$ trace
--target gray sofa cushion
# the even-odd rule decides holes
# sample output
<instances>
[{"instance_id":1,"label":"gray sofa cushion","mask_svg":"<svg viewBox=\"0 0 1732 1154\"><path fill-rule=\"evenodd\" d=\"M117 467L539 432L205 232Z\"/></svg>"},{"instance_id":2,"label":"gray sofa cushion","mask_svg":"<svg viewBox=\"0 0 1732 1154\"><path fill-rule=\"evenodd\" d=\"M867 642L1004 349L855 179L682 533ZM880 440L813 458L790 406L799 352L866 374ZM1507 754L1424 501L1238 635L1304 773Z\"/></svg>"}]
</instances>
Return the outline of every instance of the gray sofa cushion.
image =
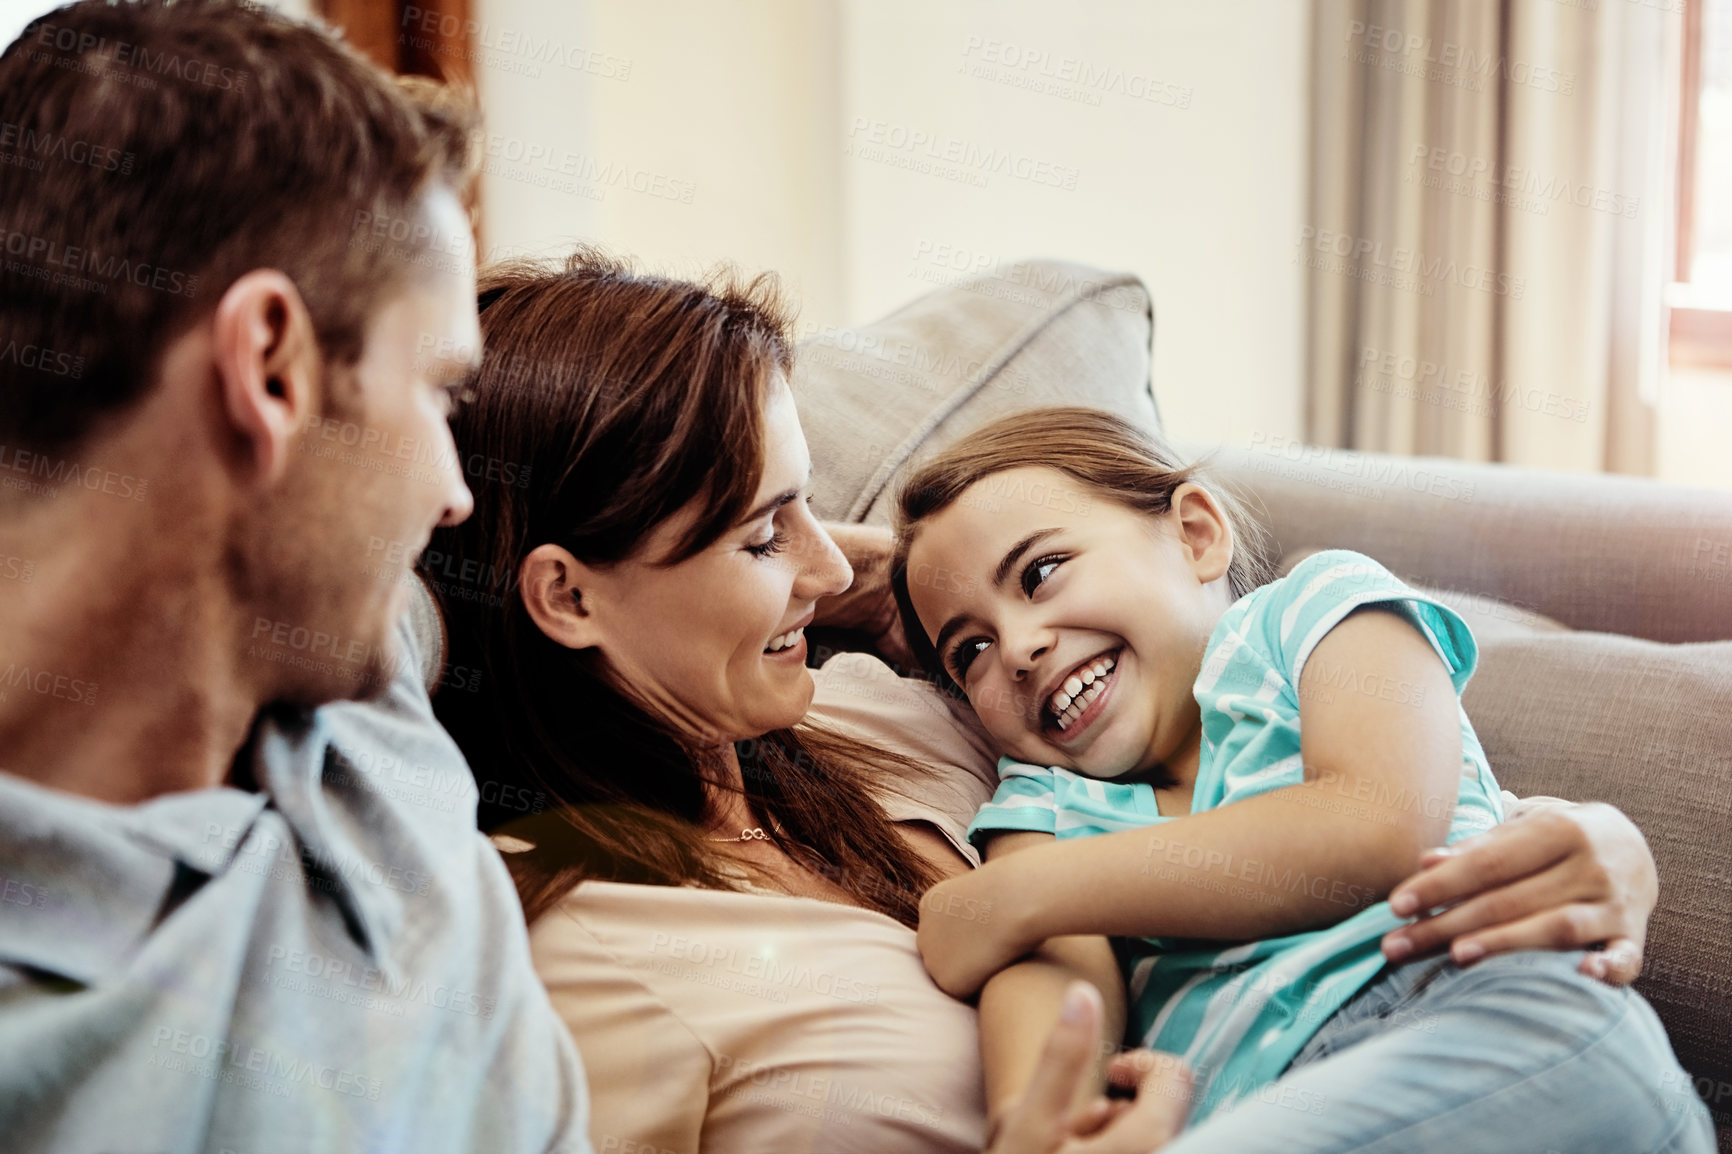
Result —
<instances>
[{"instance_id":1,"label":"gray sofa cushion","mask_svg":"<svg viewBox=\"0 0 1732 1154\"><path fill-rule=\"evenodd\" d=\"M889 525L894 485L942 446L993 419L1021 409L1059 404L1086 404L1109 410L1152 432L1160 428L1149 382L1153 314L1146 289L1135 276L1055 261L1029 261L995 275L969 279L920 298L882 320L861 328L821 330L800 342L791 382L816 469L813 508L822 519Z\"/></svg>"},{"instance_id":2,"label":"gray sofa cushion","mask_svg":"<svg viewBox=\"0 0 1732 1154\"><path fill-rule=\"evenodd\" d=\"M1601 633L1559 632L1483 636L1480 665L1463 698L1499 783L1520 795L1543 794L1609 802L1625 812L1646 835L1658 867L1661 898L1650 923L1643 975L1635 987L1651 1001L1665 1023L1680 1062L1699 1082L1724 1136L1732 1134L1732 888L1732 643L1666 644Z\"/></svg>"}]
</instances>

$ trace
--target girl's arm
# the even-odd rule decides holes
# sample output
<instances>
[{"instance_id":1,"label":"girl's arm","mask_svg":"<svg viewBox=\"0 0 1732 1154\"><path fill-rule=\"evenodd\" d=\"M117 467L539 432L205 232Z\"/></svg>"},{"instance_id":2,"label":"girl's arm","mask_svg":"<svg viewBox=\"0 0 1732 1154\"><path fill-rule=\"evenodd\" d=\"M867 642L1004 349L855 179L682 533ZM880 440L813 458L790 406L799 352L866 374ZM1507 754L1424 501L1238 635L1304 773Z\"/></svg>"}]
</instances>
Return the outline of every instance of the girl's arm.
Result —
<instances>
[{"instance_id":1,"label":"girl's arm","mask_svg":"<svg viewBox=\"0 0 1732 1154\"><path fill-rule=\"evenodd\" d=\"M989 925L969 927L939 912L922 918L919 944L938 985L957 996L972 994L992 974L1050 937L1080 934L1254 940L1331 925L1379 900L1415 869L1425 848L1442 842L1449 827L1463 769L1458 699L1442 660L1416 628L1394 611L1369 606L1347 616L1317 644L1298 685L1304 782L1156 826L1034 847L934 888L927 902L934 911L955 907L956 900L991 901L996 916ZM1324 668L1352 676L1324 678Z\"/></svg>"},{"instance_id":2,"label":"girl's arm","mask_svg":"<svg viewBox=\"0 0 1732 1154\"><path fill-rule=\"evenodd\" d=\"M1030 956L993 975L980 994L979 1011L982 1062L989 1119L996 1125L1017 1107L1033 1075L1044 1048L1059 1019L1067 991L1078 978L1092 985L1101 995L1103 1027L1109 1043L1098 1056L1093 1076L1084 1080L1075 1105L1080 1108L1101 1091L1106 1061L1117 1051L1116 1040L1123 1036L1126 1013L1124 984L1112 949L1104 936L1080 935L1052 939L1040 944ZM1004 833L988 842L984 857L989 862L998 861L1018 851L1053 842L1053 835L1042 833Z\"/></svg>"}]
</instances>

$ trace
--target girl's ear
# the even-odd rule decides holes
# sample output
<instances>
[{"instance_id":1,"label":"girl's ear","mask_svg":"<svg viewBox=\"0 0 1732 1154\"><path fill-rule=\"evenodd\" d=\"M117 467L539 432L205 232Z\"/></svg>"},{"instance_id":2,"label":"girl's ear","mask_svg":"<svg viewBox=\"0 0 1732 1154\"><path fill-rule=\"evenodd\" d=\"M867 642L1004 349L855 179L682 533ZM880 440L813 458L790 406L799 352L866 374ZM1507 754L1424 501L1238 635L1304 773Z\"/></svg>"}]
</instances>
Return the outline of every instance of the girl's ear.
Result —
<instances>
[{"instance_id":1,"label":"girl's ear","mask_svg":"<svg viewBox=\"0 0 1732 1154\"><path fill-rule=\"evenodd\" d=\"M1206 488L1192 482L1185 482L1175 489L1171 501L1172 511L1179 530L1180 542L1186 548L1200 584L1208 584L1226 575L1233 557L1234 542L1231 524L1221 506Z\"/></svg>"}]
</instances>

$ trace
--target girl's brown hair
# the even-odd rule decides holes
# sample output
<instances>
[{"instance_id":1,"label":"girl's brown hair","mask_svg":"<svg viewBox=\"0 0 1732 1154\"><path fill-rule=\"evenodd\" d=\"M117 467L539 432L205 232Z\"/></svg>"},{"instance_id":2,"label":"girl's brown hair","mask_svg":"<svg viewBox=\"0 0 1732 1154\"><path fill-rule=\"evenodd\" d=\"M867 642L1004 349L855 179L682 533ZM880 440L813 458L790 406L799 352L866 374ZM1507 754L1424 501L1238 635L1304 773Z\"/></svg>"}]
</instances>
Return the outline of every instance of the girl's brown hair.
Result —
<instances>
[{"instance_id":1,"label":"girl's brown hair","mask_svg":"<svg viewBox=\"0 0 1732 1154\"><path fill-rule=\"evenodd\" d=\"M997 420L953 444L915 472L898 492L895 517L896 540L890 579L909 645L921 667L939 688L959 698L966 696L945 668L915 615L909 593L907 563L917 524L949 507L973 484L994 474L1021 467L1044 466L1063 472L1109 500L1148 515L1162 515L1170 510L1172 495L1181 484L1203 480L1200 467L1180 465L1177 454L1159 440L1112 413L1083 407L1053 407L1023 411ZM1227 575L1233 597L1241 597L1273 577L1263 528L1232 495L1214 486L1209 490L1227 517L1234 547Z\"/></svg>"},{"instance_id":2,"label":"girl's brown hair","mask_svg":"<svg viewBox=\"0 0 1732 1154\"><path fill-rule=\"evenodd\" d=\"M485 672L434 697L435 712L466 754L482 790L482 828L510 832L535 848L507 856L529 921L586 879L737 890L743 864L706 836L721 753L621 693L600 651L567 649L541 633L516 593L518 565L534 547L551 541L592 566L633 558L651 530L694 502L701 515L658 565L674 565L707 548L744 516L762 478L764 408L775 377L790 368L789 316L769 275L745 282L723 271L702 284L640 274L597 251L582 248L559 267L517 262L485 270L479 285L484 361L452 429L477 502L471 518L435 533L421 567L447 610L450 667ZM748 806L776 843L872 908L913 927L920 895L936 878L933 868L903 841L874 797L874 768L891 780L921 767L842 736L805 724L736 743Z\"/></svg>"}]
</instances>

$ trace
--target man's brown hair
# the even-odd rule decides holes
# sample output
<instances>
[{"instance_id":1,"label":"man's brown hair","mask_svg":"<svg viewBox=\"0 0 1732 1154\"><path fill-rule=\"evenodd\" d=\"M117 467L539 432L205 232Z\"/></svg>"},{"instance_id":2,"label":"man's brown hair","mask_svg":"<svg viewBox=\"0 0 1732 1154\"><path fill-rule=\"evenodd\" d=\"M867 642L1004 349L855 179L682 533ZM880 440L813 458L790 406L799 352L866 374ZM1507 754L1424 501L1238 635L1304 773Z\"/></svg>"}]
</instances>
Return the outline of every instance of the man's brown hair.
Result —
<instances>
[{"instance_id":1,"label":"man's brown hair","mask_svg":"<svg viewBox=\"0 0 1732 1154\"><path fill-rule=\"evenodd\" d=\"M0 56L0 440L45 449L74 444L148 391L167 343L210 312L232 281L255 267L280 269L299 287L328 363L358 360L366 319L416 260L431 256L418 197L435 181L461 192L471 176L472 104L397 82L319 29L237 0L146 0L117 4L85 0L39 17Z\"/></svg>"}]
</instances>

